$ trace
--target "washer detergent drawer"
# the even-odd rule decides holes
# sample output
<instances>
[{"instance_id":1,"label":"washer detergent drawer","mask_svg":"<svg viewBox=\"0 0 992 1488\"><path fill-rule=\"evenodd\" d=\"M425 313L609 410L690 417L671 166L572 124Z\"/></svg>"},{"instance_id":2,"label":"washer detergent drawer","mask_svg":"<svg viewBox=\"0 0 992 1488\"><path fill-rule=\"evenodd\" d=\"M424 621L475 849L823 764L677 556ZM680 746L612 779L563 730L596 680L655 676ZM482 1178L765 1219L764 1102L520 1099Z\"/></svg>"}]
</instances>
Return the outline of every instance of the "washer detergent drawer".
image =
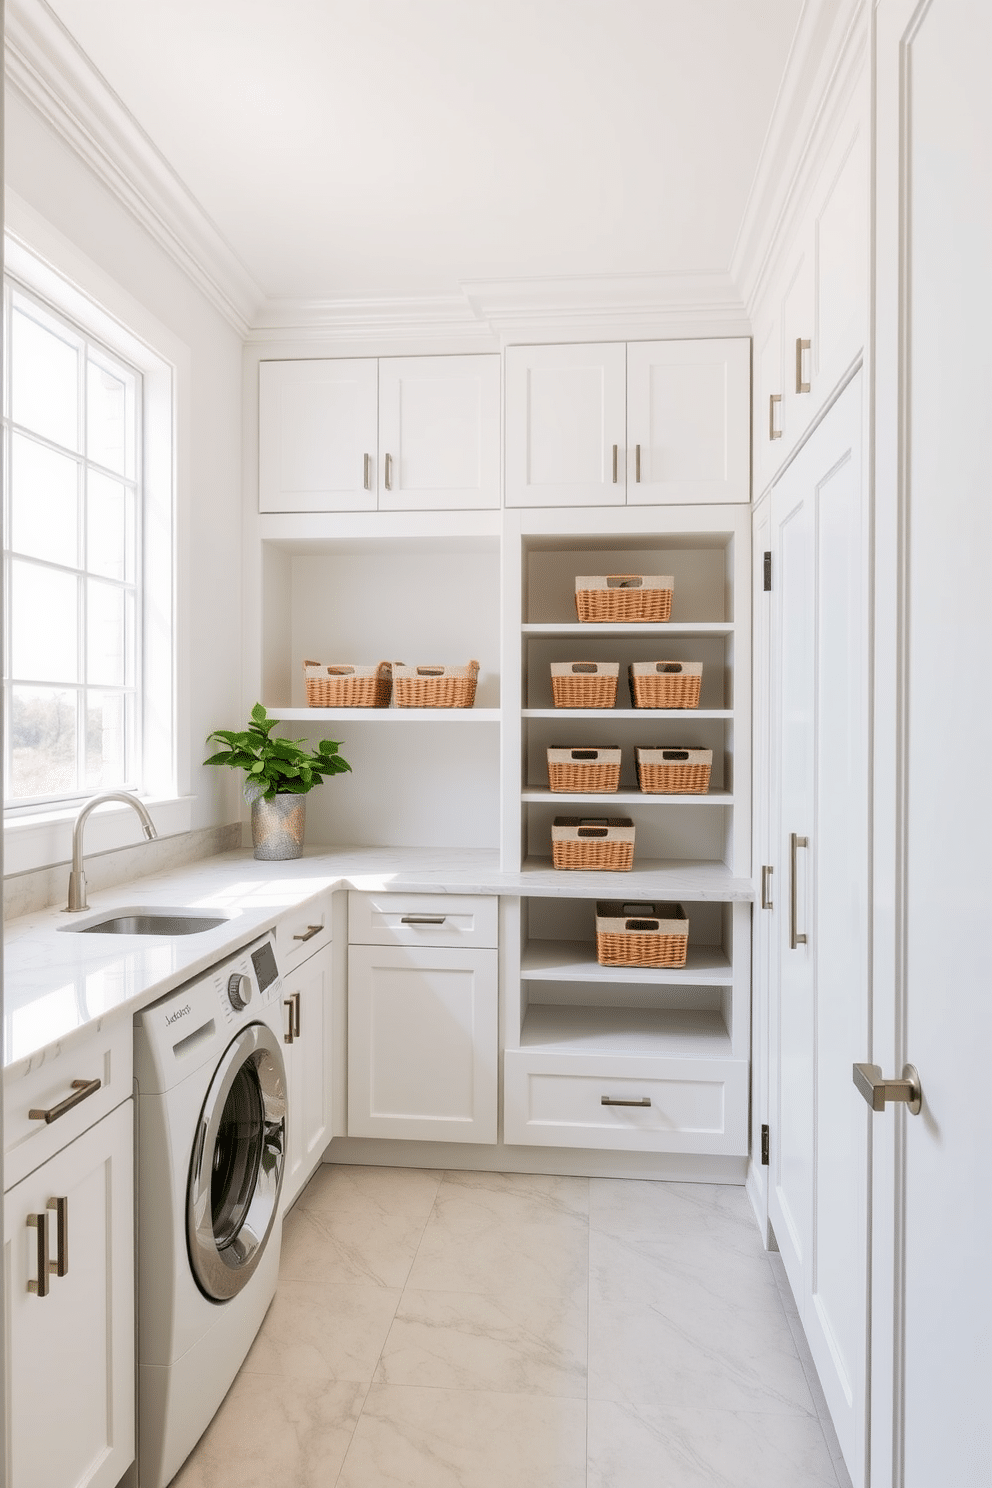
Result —
<instances>
[{"instance_id":1,"label":"washer detergent drawer","mask_svg":"<svg viewBox=\"0 0 992 1488\"><path fill-rule=\"evenodd\" d=\"M506 1050L504 1057L504 1139L505 1143L623 1150L747 1155L748 1068L746 1061L601 1055L555 1055L526 1050Z\"/></svg>"},{"instance_id":2,"label":"washer detergent drawer","mask_svg":"<svg viewBox=\"0 0 992 1488\"><path fill-rule=\"evenodd\" d=\"M433 894L371 893L353 891L349 895L349 941L353 944L478 948L495 949L498 943L498 901L497 896Z\"/></svg>"},{"instance_id":3,"label":"washer detergent drawer","mask_svg":"<svg viewBox=\"0 0 992 1488\"><path fill-rule=\"evenodd\" d=\"M132 1094L132 1028L130 1018L118 1018L102 1027L96 1023L84 1039L50 1049L25 1073L19 1075L4 1072L4 1183L7 1190L101 1119Z\"/></svg>"}]
</instances>

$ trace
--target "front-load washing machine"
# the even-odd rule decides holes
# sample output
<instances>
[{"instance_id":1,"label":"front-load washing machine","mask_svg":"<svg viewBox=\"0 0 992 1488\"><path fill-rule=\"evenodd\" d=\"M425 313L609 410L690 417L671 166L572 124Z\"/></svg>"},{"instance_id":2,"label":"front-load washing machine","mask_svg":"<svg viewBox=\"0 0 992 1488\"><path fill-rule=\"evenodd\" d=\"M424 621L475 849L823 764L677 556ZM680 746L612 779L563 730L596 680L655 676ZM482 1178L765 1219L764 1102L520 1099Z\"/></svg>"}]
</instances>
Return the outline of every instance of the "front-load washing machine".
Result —
<instances>
[{"instance_id":1,"label":"front-load washing machine","mask_svg":"<svg viewBox=\"0 0 992 1488\"><path fill-rule=\"evenodd\" d=\"M280 983L273 936L269 933L141 1012L135 1020L138 1150L138 1482L141 1488L162 1488L170 1482L212 1418L246 1356L275 1291L281 1238L281 1191L286 1148L286 1076L281 1046Z\"/></svg>"}]
</instances>

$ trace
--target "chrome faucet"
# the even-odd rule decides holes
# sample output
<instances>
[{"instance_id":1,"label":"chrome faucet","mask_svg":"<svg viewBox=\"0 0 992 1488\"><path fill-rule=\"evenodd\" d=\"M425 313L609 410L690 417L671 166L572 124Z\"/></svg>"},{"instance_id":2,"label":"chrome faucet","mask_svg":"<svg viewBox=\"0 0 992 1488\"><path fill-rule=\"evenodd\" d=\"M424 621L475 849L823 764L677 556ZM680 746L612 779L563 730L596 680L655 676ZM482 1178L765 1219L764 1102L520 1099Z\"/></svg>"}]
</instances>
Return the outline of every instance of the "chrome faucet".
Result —
<instances>
[{"instance_id":1,"label":"chrome faucet","mask_svg":"<svg viewBox=\"0 0 992 1488\"><path fill-rule=\"evenodd\" d=\"M146 839L151 840L158 835L149 813L143 803L131 793L121 790L110 790L94 796L81 808L74 823L72 845L72 865L69 880L67 912L85 911L89 908L86 897L86 881L83 869L83 855L82 844L84 823L93 809L104 802L117 801L131 805L140 818Z\"/></svg>"}]
</instances>

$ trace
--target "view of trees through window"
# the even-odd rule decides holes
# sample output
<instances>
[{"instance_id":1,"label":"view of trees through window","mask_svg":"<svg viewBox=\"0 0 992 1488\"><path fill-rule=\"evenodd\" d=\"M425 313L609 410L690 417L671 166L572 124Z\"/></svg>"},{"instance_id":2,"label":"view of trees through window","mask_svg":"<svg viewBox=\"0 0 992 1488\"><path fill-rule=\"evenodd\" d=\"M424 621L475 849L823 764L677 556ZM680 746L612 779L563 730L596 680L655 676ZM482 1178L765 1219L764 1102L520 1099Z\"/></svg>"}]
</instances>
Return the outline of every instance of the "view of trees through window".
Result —
<instances>
[{"instance_id":1,"label":"view of trees through window","mask_svg":"<svg viewBox=\"0 0 992 1488\"><path fill-rule=\"evenodd\" d=\"M5 288L4 549L6 607L4 670L6 733L4 743L5 799L8 807L69 798L107 787L136 786L139 664L140 417L141 375L65 319L11 284Z\"/></svg>"}]
</instances>

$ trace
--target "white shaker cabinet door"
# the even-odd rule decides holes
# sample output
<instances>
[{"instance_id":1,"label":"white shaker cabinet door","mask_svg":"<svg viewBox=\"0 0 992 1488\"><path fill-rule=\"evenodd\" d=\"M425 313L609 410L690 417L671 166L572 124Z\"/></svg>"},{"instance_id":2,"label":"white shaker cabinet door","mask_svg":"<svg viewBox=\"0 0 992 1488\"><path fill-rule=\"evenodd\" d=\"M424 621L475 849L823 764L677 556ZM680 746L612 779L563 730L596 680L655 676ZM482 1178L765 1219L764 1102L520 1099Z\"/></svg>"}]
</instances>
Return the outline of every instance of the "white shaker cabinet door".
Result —
<instances>
[{"instance_id":1,"label":"white shaker cabinet door","mask_svg":"<svg viewBox=\"0 0 992 1488\"><path fill-rule=\"evenodd\" d=\"M498 952L490 950L352 945L349 954L348 1136L405 1138L440 1141L493 1143L497 1136Z\"/></svg>"},{"instance_id":2,"label":"white shaker cabinet door","mask_svg":"<svg viewBox=\"0 0 992 1488\"><path fill-rule=\"evenodd\" d=\"M284 1056L287 1070L288 1137L283 1199L284 1209L293 1203L319 1162L331 1138L331 999L332 951L327 945L282 980Z\"/></svg>"},{"instance_id":3,"label":"white shaker cabinet door","mask_svg":"<svg viewBox=\"0 0 992 1488\"><path fill-rule=\"evenodd\" d=\"M623 343L509 347L505 354L506 390L506 506L515 507L599 506L624 504L626 487L625 425L625 348Z\"/></svg>"},{"instance_id":4,"label":"white shaker cabinet door","mask_svg":"<svg viewBox=\"0 0 992 1488\"><path fill-rule=\"evenodd\" d=\"M115 1488L134 1458L133 1157L133 1110L129 1099L11 1189L4 1198L5 1276L8 1339L7 1400L9 1430L6 1482L29 1488ZM47 1274L47 1295L39 1295L39 1217L48 1232L47 1254L54 1265L62 1259L64 1274Z\"/></svg>"},{"instance_id":5,"label":"white shaker cabinet door","mask_svg":"<svg viewBox=\"0 0 992 1488\"><path fill-rule=\"evenodd\" d=\"M261 512L307 512L376 509L377 396L377 360L367 359L323 359L261 362L259 369L259 506Z\"/></svg>"},{"instance_id":6,"label":"white shaker cabinet door","mask_svg":"<svg viewBox=\"0 0 992 1488\"><path fill-rule=\"evenodd\" d=\"M379 362L379 510L434 510L498 508L500 504L500 360L498 354L385 358Z\"/></svg>"},{"instance_id":7,"label":"white shaker cabinet door","mask_svg":"<svg viewBox=\"0 0 992 1488\"><path fill-rule=\"evenodd\" d=\"M750 501L750 341L742 338L628 343L627 348L627 504L679 504L745 502Z\"/></svg>"}]
</instances>

